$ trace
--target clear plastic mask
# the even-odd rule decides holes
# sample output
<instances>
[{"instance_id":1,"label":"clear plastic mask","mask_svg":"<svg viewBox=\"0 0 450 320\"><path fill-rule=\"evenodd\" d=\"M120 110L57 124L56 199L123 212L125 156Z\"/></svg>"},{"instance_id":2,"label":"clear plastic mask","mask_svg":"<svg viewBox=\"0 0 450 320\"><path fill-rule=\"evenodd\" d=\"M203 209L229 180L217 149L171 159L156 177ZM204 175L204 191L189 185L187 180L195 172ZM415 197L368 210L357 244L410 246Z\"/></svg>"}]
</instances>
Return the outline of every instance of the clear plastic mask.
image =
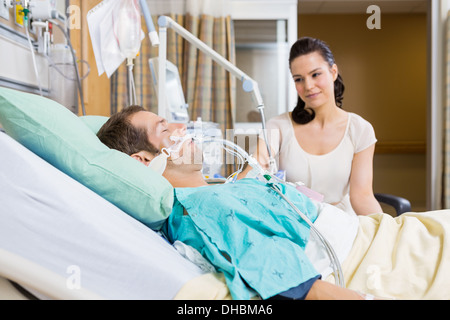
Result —
<instances>
[{"instance_id":1,"label":"clear plastic mask","mask_svg":"<svg viewBox=\"0 0 450 320\"><path fill-rule=\"evenodd\" d=\"M167 164L167 160L170 156L170 155L169 151L165 148L161 149L161 154L157 156L149 163L148 167L160 174L162 175L166 168Z\"/></svg>"},{"instance_id":2,"label":"clear plastic mask","mask_svg":"<svg viewBox=\"0 0 450 320\"><path fill-rule=\"evenodd\" d=\"M149 164L148 167L162 175L167 167L167 160L174 154L178 154L181 148L185 141L192 139L191 135L188 134L184 136L170 136L170 140L174 142L170 147L162 149L160 154L153 159Z\"/></svg>"}]
</instances>

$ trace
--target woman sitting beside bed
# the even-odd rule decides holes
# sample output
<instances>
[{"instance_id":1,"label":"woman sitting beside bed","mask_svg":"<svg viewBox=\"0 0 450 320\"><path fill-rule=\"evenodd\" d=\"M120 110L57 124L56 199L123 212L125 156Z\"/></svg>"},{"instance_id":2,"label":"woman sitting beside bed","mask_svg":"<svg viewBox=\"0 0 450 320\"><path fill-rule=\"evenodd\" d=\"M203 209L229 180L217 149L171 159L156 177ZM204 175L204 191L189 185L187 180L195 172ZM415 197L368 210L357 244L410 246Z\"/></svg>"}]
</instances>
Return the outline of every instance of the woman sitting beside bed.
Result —
<instances>
[{"instance_id":1,"label":"woman sitting beside bed","mask_svg":"<svg viewBox=\"0 0 450 320\"><path fill-rule=\"evenodd\" d=\"M357 291L388 298L413 299L450 299L450 273L449 241L447 234L450 230L450 215L447 211L421 214L407 214L395 219L388 215L378 214L366 217L350 217L336 220L341 224L336 225L334 220L327 220L329 210L341 211L330 205L316 203L287 185L284 194L316 225L334 247L343 263L344 276L347 289L331 284L332 278L320 279L328 275L317 270L316 251L307 250L312 241L308 226L270 186L255 179L245 179L222 185L207 185L201 172L201 160L195 157L200 154L192 141L187 140L178 154L169 158L163 175L175 187L175 199L172 213L166 223L165 232L171 241L179 240L195 248L216 267L218 271L223 273L233 298L246 299L256 294L263 298L308 299L359 299L367 297ZM134 105L111 117L98 133L100 140L110 147L126 153L147 166L160 154L159 150L170 143L169 137L171 133L165 119ZM339 248L344 243L348 243L350 248Z\"/></svg>"}]
</instances>

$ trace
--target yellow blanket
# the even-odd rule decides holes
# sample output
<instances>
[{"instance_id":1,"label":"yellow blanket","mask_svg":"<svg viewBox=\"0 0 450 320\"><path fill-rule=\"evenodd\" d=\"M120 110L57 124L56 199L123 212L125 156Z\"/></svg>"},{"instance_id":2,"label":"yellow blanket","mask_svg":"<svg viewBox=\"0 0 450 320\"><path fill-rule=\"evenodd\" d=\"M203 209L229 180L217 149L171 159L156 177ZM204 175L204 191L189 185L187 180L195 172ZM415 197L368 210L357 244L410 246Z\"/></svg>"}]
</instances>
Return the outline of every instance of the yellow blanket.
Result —
<instances>
[{"instance_id":1,"label":"yellow blanket","mask_svg":"<svg viewBox=\"0 0 450 320\"><path fill-rule=\"evenodd\" d=\"M378 214L360 218L360 228L349 256L342 265L347 288L361 291L381 297L401 299L450 299L450 210L444 210L421 213L408 213L396 218L386 214Z\"/></svg>"},{"instance_id":2,"label":"yellow blanket","mask_svg":"<svg viewBox=\"0 0 450 320\"><path fill-rule=\"evenodd\" d=\"M445 210L421 213L407 213L395 218L385 214L380 214L359 217L360 221L359 231L349 255L342 265L347 288L371 294L383 298L408 299L450 299L450 210ZM206 274L187 283L174 299L230 299L229 292L225 284L224 277L220 275ZM331 275L326 280L334 284L334 279Z\"/></svg>"}]
</instances>

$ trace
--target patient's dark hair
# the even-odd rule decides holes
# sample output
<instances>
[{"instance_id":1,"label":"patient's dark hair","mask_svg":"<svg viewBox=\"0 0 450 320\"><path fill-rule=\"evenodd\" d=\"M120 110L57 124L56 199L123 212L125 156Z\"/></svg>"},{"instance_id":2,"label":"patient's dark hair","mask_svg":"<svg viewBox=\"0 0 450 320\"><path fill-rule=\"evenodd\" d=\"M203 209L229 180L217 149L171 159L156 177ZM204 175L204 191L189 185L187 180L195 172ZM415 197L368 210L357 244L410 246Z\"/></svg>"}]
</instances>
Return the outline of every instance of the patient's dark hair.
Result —
<instances>
[{"instance_id":1,"label":"patient's dark hair","mask_svg":"<svg viewBox=\"0 0 450 320\"><path fill-rule=\"evenodd\" d=\"M333 54L327 44L321 40L309 37L304 37L297 40L292 46L290 51L289 60L289 65L298 57L316 52L320 54L329 65L331 67L335 64L335 60ZM309 109L305 109L305 102L298 96L298 101L296 106L292 112L293 121L299 124L305 124L313 120L315 116L314 110ZM334 83L334 92L336 105L341 108L342 108L343 93L345 88L342 77L339 73L338 76Z\"/></svg>"},{"instance_id":2,"label":"patient's dark hair","mask_svg":"<svg viewBox=\"0 0 450 320\"><path fill-rule=\"evenodd\" d=\"M118 150L130 155L142 151L148 151L154 154L159 153L159 149L149 142L146 128L141 128L133 126L130 119L132 115L140 111L146 111L143 107L134 105L125 108L111 116L107 121L100 129L97 134L100 141L110 148Z\"/></svg>"}]
</instances>

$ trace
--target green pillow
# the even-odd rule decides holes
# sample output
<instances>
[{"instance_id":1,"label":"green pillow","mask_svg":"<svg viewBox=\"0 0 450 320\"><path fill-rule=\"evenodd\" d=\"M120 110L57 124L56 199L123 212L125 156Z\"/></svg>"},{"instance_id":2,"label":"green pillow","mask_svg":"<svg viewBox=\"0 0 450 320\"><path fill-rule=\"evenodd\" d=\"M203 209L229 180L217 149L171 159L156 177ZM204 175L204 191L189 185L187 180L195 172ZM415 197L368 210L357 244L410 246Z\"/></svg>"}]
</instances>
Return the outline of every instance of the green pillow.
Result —
<instances>
[{"instance_id":1,"label":"green pillow","mask_svg":"<svg viewBox=\"0 0 450 320\"><path fill-rule=\"evenodd\" d=\"M96 134L103 125L109 118L110 117L103 116L89 115L85 115L87 116L82 116L78 117L83 121L84 124L88 126L91 131L95 134Z\"/></svg>"},{"instance_id":2,"label":"green pillow","mask_svg":"<svg viewBox=\"0 0 450 320\"><path fill-rule=\"evenodd\" d=\"M0 123L8 135L48 162L95 192L141 222L153 229L158 230L171 212L173 201L173 188L165 178L124 153L110 149L102 143L88 126L83 123L75 114L56 102L40 96L0 87Z\"/></svg>"}]
</instances>

